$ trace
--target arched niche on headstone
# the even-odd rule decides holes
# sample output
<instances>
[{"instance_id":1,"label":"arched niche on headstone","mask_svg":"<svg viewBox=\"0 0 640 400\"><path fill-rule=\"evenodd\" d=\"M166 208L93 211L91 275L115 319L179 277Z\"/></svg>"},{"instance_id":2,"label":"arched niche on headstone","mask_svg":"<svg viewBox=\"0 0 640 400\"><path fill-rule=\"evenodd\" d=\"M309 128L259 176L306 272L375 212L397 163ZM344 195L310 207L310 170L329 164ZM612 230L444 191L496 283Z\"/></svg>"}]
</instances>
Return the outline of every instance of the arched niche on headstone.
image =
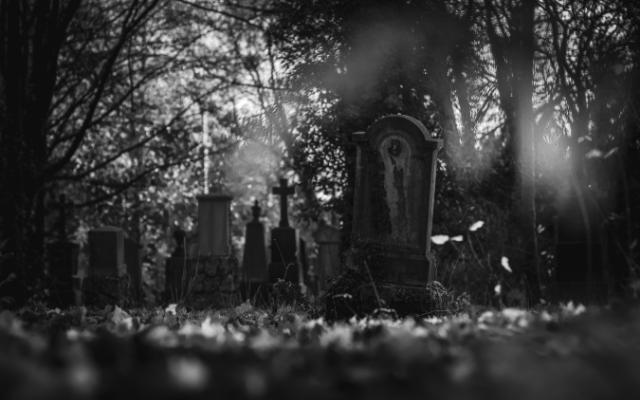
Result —
<instances>
[{"instance_id":1,"label":"arched niche on headstone","mask_svg":"<svg viewBox=\"0 0 640 400\"><path fill-rule=\"evenodd\" d=\"M356 180L354 191L352 242L355 248L362 250L375 277L384 281L406 284L421 284L433 279L429 257L435 185L437 153L442 146L440 139L432 139L423 124L414 118L403 115L392 115L377 119L366 132L353 133L353 139L357 146Z\"/></svg>"}]
</instances>

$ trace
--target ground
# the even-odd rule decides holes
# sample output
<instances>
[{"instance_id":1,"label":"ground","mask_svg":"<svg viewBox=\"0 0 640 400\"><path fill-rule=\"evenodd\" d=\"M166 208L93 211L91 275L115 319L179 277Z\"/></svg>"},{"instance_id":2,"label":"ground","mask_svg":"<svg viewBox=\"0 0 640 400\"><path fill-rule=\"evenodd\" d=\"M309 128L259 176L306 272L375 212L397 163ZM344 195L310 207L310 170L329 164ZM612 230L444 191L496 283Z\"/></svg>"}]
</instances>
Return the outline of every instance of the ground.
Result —
<instances>
[{"instance_id":1,"label":"ground","mask_svg":"<svg viewBox=\"0 0 640 400\"><path fill-rule=\"evenodd\" d=\"M399 319L383 314L376 317L334 322L311 318L307 313L284 307L272 313L244 304L234 309L189 312L174 305L167 308L125 310L113 306L100 311L75 308L64 310L29 307L15 312L3 311L0 315L0 385L4 398L17 399L200 398L355 399L425 398L488 399L565 399L640 398L640 309L631 307L612 309L593 309L571 304L537 310L469 308L467 312L445 317Z\"/></svg>"}]
</instances>

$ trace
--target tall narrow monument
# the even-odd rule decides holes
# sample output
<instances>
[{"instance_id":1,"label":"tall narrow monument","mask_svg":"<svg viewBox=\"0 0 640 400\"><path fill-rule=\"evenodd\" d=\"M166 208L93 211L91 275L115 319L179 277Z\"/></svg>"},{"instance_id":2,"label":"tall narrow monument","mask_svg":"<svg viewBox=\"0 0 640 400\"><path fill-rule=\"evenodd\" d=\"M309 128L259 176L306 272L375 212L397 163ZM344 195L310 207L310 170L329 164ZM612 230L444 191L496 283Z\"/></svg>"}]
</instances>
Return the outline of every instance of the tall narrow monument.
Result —
<instances>
[{"instance_id":1,"label":"tall narrow monument","mask_svg":"<svg viewBox=\"0 0 640 400\"><path fill-rule=\"evenodd\" d=\"M287 196L294 194L294 188L287 185L287 179L280 179L280 186L273 189L272 193L280 196L280 221L279 226L271 230L271 262L269 268L269 278L270 282L275 282L279 279L283 279L292 282L298 282L299 278L298 266L296 256L296 233L294 229L289 226Z\"/></svg>"},{"instance_id":2,"label":"tall narrow monument","mask_svg":"<svg viewBox=\"0 0 640 400\"><path fill-rule=\"evenodd\" d=\"M268 275L266 251L265 240L264 225L259 221L261 209L256 200L252 209L253 218L246 226L245 244L242 264L246 282L251 286L259 285L268 281Z\"/></svg>"}]
</instances>

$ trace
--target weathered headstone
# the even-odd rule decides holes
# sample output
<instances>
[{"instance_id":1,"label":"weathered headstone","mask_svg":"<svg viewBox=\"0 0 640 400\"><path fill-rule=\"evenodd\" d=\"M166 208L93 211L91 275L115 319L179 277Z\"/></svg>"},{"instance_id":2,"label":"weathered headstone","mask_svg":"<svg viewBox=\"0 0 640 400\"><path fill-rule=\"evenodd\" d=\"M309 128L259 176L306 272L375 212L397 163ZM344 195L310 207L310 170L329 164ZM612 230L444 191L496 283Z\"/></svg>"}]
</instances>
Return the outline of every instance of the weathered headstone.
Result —
<instances>
[{"instance_id":1,"label":"weathered headstone","mask_svg":"<svg viewBox=\"0 0 640 400\"><path fill-rule=\"evenodd\" d=\"M78 284L76 275L78 271L78 265L79 245L69 240L67 234L66 228L67 222L67 210L70 205L65 196L61 195L56 205L58 207L57 232L57 236L56 240L48 245L49 271L52 281L51 299L53 305L65 307L75 303L75 297L74 289Z\"/></svg>"},{"instance_id":2,"label":"weathered headstone","mask_svg":"<svg viewBox=\"0 0 640 400\"><path fill-rule=\"evenodd\" d=\"M231 255L230 226L230 204L232 197L225 194L215 194L213 195L201 195L197 197L198 203L198 233L199 255L206 257L223 257Z\"/></svg>"},{"instance_id":3,"label":"weathered headstone","mask_svg":"<svg viewBox=\"0 0 640 400\"><path fill-rule=\"evenodd\" d=\"M430 260L430 241L433 211L437 153L441 146L441 140L432 139L423 124L414 118L402 115L392 115L379 119L365 132L354 133L353 138L357 145L356 180L354 194L352 241L355 250L362 254L374 279L384 282L408 285L423 285L433 278L433 266Z\"/></svg>"},{"instance_id":4,"label":"weathered headstone","mask_svg":"<svg viewBox=\"0 0 640 400\"><path fill-rule=\"evenodd\" d=\"M165 271L165 300L172 303L177 302L182 300L186 294L188 282L187 278L192 271L191 268L192 263L190 258L188 258L186 246L187 246L186 232L179 229L175 231L173 236L176 243L176 246L170 258L166 260Z\"/></svg>"},{"instance_id":5,"label":"weathered headstone","mask_svg":"<svg viewBox=\"0 0 640 400\"><path fill-rule=\"evenodd\" d=\"M341 236L340 230L334 227L327 225L322 219L319 227L314 233L313 237L318 247L318 254L316 260L316 273L318 276L318 288L322 291L326 290L328 280L334 277L340 273L340 258Z\"/></svg>"},{"instance_id":6,"label":"weathered headstone","mask_svg":"<svg viewBox=\"0 0 640 400\"><path fill-rule=\"evenodd\" d=\"M246 226L245 244L242 264L246 282L251 286L262 284L268 281L268 274L266 252L264 226L259 219L261 210L256 199L252 209L253 219Z\"/></svg>"},{"instance_id":7,"label":"weathered headstone","mask_svg":"<svg viewBox=\"0 0 640 400\"><path fill-rule=\"evenodd\" d=\"M129 278L125 258L125 234L122 229L115 227L104 227L89 231L89 268L85 284L85 298L87 303L98 306L102 306L110 304L124 304L128 297Z\"/></svg>"},{"instance_id":8,"label":"weathered headstone","mask_svg":"<svg viewBox=\"0 0 640 400\"><path fill-rule=\"evenodd\" d=\"M225 194L205 194L197 197L198 203L198 222L197 243L192 244L187 240L187 246L183 251L187 253L181 262L174 254L173 260L167 261L167 275L171 275L170 270L179 271L179 290L173 290L177 297L172 301L179 301L195 308L209 307L220 302L222 297L229 296L229 292L238 291L235 285L239 271L237 259L232 250L230 224L230 205L232 197Z\"/></svg>"},{"instance_id":9,"label":"weathered headstone","mask_svg":"<svg viewBox=\"0 0 640 400\"><path fill-rule=\"evenodd\" d=\"M287 179L280 179L280 186L273 189L272 193L280 196L280 222L278 227L271 229L271 262L269 266L269 279L272 283L280 279L292 282L298 282L298 267L296 257L296 232L289 224L288 219L287 196L294 194L294 188L287 185Z\"/></svg>"}]
</instances>

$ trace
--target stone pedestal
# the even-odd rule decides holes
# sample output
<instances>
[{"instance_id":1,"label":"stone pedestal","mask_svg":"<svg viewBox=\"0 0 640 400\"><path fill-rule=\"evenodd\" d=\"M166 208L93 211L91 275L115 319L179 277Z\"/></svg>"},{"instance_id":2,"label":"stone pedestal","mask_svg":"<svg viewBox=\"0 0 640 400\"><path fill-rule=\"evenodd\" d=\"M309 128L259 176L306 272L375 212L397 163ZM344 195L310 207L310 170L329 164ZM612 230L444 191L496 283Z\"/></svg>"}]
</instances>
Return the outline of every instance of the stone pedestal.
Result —
<instances>
[{"instance_id":1,"label":"stone pedestal","mask_svg":"<svg viewBox=\"0 0 640 400\"><path fill-rule=\"evenodd\" d=\"M356 256L369 268L375 279L384 282L411 285L423 285L433 278L432 264L430 260L430 241L433 211L437 153L441 146L441 141L432 139L423 124L411 117L400 115L392 115L379 119L365 132L354 133L353 139L357 146L356 179L354 193L352 240Z\"/></svg>"},{"instance_id":2,"label":"stone pedestal","mask_svg":"<svg viewBox=\"0 0 640 400\"><path fill-rule=\"evenodd\" d=\"M223 257L231 255L230 229L230 204L232 197L225 194L215 194L213 195L202 195L197 197L198 203L198 234L199 256L212 257Z\"/></svg>"},{"instance_id":3,"label":"stone pedestal","mask_svg":"<svg viewBox=\"0 0 640 400\"><path fill-rule=\"evenodd\" d=\"M128 302L130 281L125 260L125 237L123 229L112 227L106 227L89 231L89 269L83 287L85 302L89 305L100 307L115 304L124 305Z\"/></svg>"},{"instance_id":4,"label":"stone pedestal","mask_svg":"<svg viewBox=\"0 0 640 400\"><path fill-rule=\"evenodd\" d=\"M279 227L271 229L271 262L269 266L269 280L273 283L280 279L292 282L299 282L299 277L298 266L296 256L296 233L294 229L290 227Z\"/></svg>"}]
</instances>

